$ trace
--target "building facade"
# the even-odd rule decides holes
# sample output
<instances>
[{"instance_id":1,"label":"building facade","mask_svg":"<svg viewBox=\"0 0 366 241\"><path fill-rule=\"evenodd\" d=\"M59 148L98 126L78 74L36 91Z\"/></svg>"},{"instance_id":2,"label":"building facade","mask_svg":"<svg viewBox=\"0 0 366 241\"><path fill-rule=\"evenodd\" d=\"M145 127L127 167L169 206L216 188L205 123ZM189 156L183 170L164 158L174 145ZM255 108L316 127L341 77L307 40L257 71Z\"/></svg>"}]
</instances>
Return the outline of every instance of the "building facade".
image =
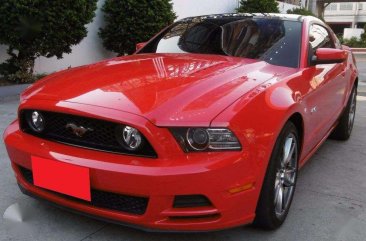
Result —
<instances>
[{"instance_id":1,"label":"building facade","mask_svg":"<svg viewBox=\"0 0 366 241\"><path fill-rule=\"evenodd\" d=\"M366 2L342 2L340 3L332 3L328 5L325 9L324 16L325 21L328 23L336 34L343 34L345 28L363 28L366 23Z\"/></svg>"},{"instance_id":2,"label":"building facade","mask_svg":"<svg viewBox=\"0 0 366 241\"><path fill-rule=\"evenodd\" d=\"M298 6L302 5L302 2L304 1L298 0L280 0L277 2L282 2Z\"/></svg>"}]
</instances>

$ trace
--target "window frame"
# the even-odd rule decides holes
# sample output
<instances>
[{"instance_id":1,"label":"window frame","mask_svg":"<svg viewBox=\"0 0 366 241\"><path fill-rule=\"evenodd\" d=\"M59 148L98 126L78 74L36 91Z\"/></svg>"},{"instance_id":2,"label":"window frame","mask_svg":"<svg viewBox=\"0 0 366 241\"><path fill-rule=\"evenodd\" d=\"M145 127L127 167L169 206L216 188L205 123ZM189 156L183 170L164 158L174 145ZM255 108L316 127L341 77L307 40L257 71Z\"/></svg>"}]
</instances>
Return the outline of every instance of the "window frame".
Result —
<instances>
[{"instance_id":1,"label":"window frame","mask_svg":"<svg viewBox=\"0 0 366 241\"><path fill-rule=\"evenodd\" d=\"M332 30L331 31L330 27L321 22L317 21L310 21L309 24L308 34L306 43L308 50L307 48L308 61L307 59L308 65L308 67L314 66L311 63L312 58L315 54L314 52L313 54L312 48L310 42L310 32L313 25L317 25L324 28L327 32L330 38L330 41L333 43L334 49L341 49L342 47L341 43L340 46L340 48L337 47L336 39L335 39L336 37Z\"/></svg>"},{"instance_id":2,"label":"window frame","mask_svg":"<svg viewBox=\"0 0 366 241\"><path fill-rule=\"evenodd\" d=\"M192 18L188 18L180 20L168 26L161 31L153 37L148 41L145 44L142 48L137 50L134 54L140 54L149 53L144 51L150 44L153 44L156 48L158 43L159 42L155 42L163 35L164 35L177 25L180 24L191 21L196 17L190 17ZM304 47L303 44L303 40L304 34L303 30L304 26L304 21L297 19L288 19L279 17L279 20L284 21L293 22L297 22L300 24L299 27L299 33L300 39L298 49L298 57L296 62L296 66L279 65L275 65L278 66L292 68L300 68L302 64L302 52ZM258 17L256 16L250 15L248 18ZM239 21L244 20L244 18L242 19L238 19L235 21ZM263 16L263 18L267 18L269 16ZM227 56L229 55L219 55L222 56ZM258 18L262 18L259 15ZM235 56L228 56L230 57L234 57ZM242 57L236 57L239 58L244 58ZM264 62L268 63L267 61Z\"/></svg>"}]
</instances>

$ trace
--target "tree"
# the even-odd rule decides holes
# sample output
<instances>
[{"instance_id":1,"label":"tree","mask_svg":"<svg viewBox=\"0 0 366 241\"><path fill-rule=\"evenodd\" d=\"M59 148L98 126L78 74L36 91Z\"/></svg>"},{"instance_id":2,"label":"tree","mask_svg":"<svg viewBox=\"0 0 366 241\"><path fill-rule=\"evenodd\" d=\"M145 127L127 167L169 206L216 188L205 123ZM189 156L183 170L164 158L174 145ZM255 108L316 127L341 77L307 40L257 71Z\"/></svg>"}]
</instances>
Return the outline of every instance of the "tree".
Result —
<instances>
[{"instance_id":1,"label":"tree","mask_svg":"<svg viewBox=\"0 0 366 241\"><path fill-rule=\"evenodd\" d=\"M65 0L61 1L47 0L1 0L0 9L0 43L8 46L7 53L11 56L6 62L0 65L0 74L4 75L6 79L15 82L31 82L33 79L34 62L36 58L41 56L62 58L63 53L71 53L71 46L79 43L87 34L87 30L85 25L92 21L95 14L97 0Z\"/></svg>"},{"instance_id":2,"label":"tree","mask_svg":"<svg viewBox=\"0 0 366 241\"><path fill-rule=\"evenodd\" d=\"M304 8L293 8L295 9L290 9L286 12L289 14L294 14L306 16L312 16L316 17L311 11Z\"/></svg>"},{"instance_id":3,"label":"tree","mask_svg":"<svg viewBox=\"0 0 366 241\"><path fill-rule=\"evenodd\" d=\"M279 13L278 4L275 0L241 0L240 2L240 6L237 10L238 12L247 13Z\"/></svg>"},{"instance_id":4,"label":"tree","mask_svg":"<svg viewBox=\"0 0 366 241\"><path fill-rule=\"evenodd\" d=\"M306 16L313 16L318 18L322 20L323 21L325 20L321 17L317 17L314 13L309 10L308 10L305 8L293 8L295 9L291 9L286 12L289 14L294 14Z\"/></svg>"},{"instance_id":5,"label":"tree","mask_svg":"<svg viewBox=\"0 0 366 241\"><path fill-rule=\"evenodd\" d=\"M106 24L104 28L100 29L99 34L103 41L104 46L109 50L118 53L119 55L130 54L134 52L137 43L144 42L148 40L161 30L164 27L171 24L175 20L176 16L174 12L173 12L171 0L106 0L103 8Z\"/></svg>"}]
</instances>

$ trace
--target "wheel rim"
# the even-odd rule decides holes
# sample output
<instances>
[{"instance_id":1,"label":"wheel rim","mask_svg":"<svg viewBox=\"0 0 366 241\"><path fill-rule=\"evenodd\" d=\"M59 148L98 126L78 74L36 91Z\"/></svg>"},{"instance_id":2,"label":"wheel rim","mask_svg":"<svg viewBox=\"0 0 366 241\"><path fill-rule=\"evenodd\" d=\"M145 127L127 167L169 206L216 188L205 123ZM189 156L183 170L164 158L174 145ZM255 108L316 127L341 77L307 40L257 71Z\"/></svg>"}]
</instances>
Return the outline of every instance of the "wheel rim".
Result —
<instances>
[{"instance_id":1,"label":"wheel rim","mask_svg":"<svg viewBox=\"0 0 366 241\"><path fill-rule=\"evenodd\" d=\"M355 117L356 107L356 91L353 91L351 99L351 101L349 113L348 127L349 133L352 131Z\"/></svg>"},{"instance_id":2,"label":"wheel rim","mask_svg":"<svg viewBox=\"0 0 366 241\"><path fill-rule=\"evenodd\" d=\"M276 174L274 202L276 215L277 217L281 217L287 210L293 195L296 181L297 173L298 146L296 136L291 132L286 138L284 143L283 148L281 159L281 165Z\"/></svg>"}]
</instances>

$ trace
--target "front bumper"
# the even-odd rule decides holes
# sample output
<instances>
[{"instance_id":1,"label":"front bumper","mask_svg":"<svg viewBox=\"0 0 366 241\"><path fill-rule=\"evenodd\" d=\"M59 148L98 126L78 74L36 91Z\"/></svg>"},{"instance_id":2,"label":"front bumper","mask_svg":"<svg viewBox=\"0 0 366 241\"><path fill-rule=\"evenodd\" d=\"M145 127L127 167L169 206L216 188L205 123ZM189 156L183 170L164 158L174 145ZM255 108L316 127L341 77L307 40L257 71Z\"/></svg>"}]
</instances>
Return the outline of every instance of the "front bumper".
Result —
<instances>
[{"instance_id":1,"label":"front bumper","mask_svg":"<svg viewBox=\"0 0 366 241\"><path fill-rule=\"evenodd\" d=\"M160 159L153 159L120 155L84 149L44 140L24 133L20 131L18 121L14 121L7 129L4 134L5 143L17 180L23 191L32 196L46 200L63 207L97 218L150 230L181 231L202 231L223 229L249 223L253 221L259 190L256 186L255 170L248 160L248 155L243 152L201 153L195 153L188 155L177 155L174 160ZM142 197L148 197L148 204L144 214L139 215L97 207L85 202L49 191L35 186L22 175L19 168L31 169L31 156L37 156L81 166L89 168L91 188L111 193ZM173 208L173 202L176 195L203 195L211 201L212 205L199 207ZM228 190L240 186L246 185L252 183L253 188L233 194Z\"/></svg>"}]
</instances>

